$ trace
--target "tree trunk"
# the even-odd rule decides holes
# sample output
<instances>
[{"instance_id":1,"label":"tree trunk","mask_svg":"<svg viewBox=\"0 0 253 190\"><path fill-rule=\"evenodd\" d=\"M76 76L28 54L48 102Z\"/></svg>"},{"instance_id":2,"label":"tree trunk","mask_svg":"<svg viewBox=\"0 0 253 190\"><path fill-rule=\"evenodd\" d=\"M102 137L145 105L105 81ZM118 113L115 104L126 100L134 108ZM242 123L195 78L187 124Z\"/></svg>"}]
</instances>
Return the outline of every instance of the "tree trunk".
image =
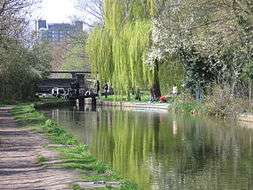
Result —
<instances>
[{"instance_id":1,"label":"tree trunk","mask_svg":"<svg viewBox=\"0 0 253 190\"><path fill-rule=\"evenodd\" d=\"M153 75L154 73L154 79L151 91L152 94L150 95L156 100L158 100L161 96L160 86L159 77L159 66L157 61L155 61L154 71Z\"/></svg>"},{"instance_id":2,"label":"tree trunk","mask_svg":"<svg viewBox=\"0 0 253 190\"><path fill-rule=\"evenodd\" d=\"M249 80L249 106L251 104L252 96L252 82L250 78Z\"/></svg>"},{"instance_id":3,"label":"tree trunk","mask_svg":"<svg viewBox=\"0 0 253 190\"><path fill-rule=\"evenodd\" d=\"M235 89L237 82L238 77L237 76L236 72L233 73L235 73L233 79L232 77L231 91L231 97L235 97Z\"/></svg>"}]
</instances>

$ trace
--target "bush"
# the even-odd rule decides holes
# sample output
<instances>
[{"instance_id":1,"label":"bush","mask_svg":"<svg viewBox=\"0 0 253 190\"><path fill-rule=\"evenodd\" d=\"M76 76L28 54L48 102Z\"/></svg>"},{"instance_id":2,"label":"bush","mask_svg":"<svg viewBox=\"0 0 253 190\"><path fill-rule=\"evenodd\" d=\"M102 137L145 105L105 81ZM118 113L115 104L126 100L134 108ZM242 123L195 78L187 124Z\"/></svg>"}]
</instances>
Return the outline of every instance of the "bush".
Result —
<instances>
[{"instance_id":1,"label":"bush","mask_svg":"<svg viewBox=\"0 0 253 190\"><path fill-rule=\"evenodd\" d=\"M239 115L238 114L246 110L248 105L247 106L247 101L241 98L237 98L232 95L231 90L228 86L220 87L222 86L215 86L211 95L206 96L205 100L205 104L207 108L209 114L212 115L220 117L229 118L235 118Z\"/></svg>"},{"instance_id":2,"label":"bush","mask_svg":"<svg viewBox=\"0 0 253 190\"><path fill-rule=\"evenodd\" d=\"M181 103L192 103L194 100L193 96L189 92L183 91L182 92L182 93L175 97L174 100L175 101Z\"/></svg>"},{"instance_id":3,"label":"bush","mask_svg":"<svg viewBox=\"0 0 253 190\"><path fill-rule=\"evenodd\" d=\"M201 102L195 101L191 94L186 92L184 92L179 95L171 99L172 104L172 108L174 112L179 113L189 113L195 115L203 114L206 113L206 110L204 106Z\"/></svg>"},{"instance_id":4,"label":"bush","mask_svg":"<svg viewBox=\"0 0 253 190\"><path fill-rule=\"evenodd\" d=\"M20 42L15 39L9 38L0 38L0 101L7 101L11 103L15 103L18 101L34 100L36 98L35 94L37 89L36 83L42 78L48 76L50 68L50 61L51 57L49 48L43 44L39 44L35 45L31 48L27 48L24 44Z\"/></svg>"}]
</instances>

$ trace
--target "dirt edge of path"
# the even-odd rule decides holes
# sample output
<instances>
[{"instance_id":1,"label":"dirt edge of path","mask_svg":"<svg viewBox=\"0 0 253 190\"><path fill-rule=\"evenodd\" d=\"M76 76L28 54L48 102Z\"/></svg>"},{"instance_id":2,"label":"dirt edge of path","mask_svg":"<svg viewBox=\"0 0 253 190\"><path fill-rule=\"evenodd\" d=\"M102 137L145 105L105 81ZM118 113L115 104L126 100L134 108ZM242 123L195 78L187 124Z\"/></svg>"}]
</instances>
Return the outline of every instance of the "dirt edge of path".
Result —
<instances>
[{"instance_id":1,"label":"dirt edge of path","mask_svg":"<svg viewBox=\"0 0 253 190\"><path fill-rule=\"evenodd\" d=\"M107 183L83 182L80 178L80 174L78 171L53 167L53 165L42 165L40 162L41 159L45 159L49 162L59 161L59 155L55 152L44 147L49 142L44 136L29 129L20 128L14 119L11 113L12 106L8 106L6 107L0 108L0 180L0 189L4 190L13 189L26 190L35 189L40 190L45 189L52 190L73 189L73 185L77 186L81 189L91 189L104 188L108 186L113 187L119 187L119 183Z\"/></svg>"}]
</instances>

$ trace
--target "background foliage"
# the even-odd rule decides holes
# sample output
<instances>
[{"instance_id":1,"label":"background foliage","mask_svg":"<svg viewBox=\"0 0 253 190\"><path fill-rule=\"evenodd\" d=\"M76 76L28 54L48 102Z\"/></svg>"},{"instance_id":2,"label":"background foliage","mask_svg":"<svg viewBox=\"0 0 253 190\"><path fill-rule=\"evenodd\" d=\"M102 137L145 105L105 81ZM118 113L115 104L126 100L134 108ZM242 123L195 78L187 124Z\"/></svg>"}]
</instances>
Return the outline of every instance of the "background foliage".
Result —
<instances>
[{"instance_id":1,"label":"background foliage","mask_svg":"<svg viewBox=\"0 0 253 190\"><path fill-rule=\"evenodd\" d=\"M127 93L131 89L147 87L151 80L150 69L147 65L144 64L144 60L146 56L150 42L151 26L150 18L153 13L153 1L148 0L148 1L133 0L129 1L109 0L104 0L104 25L96 28L93 30L88 39L87 46L87 50L92 66L94 72L99 72L101 82L108 82L112 83L115 89L119 92Z\"/></svg>"},{"instance_id":2,"label":"background foliage","mask_svg":"<svg viewBox=\"0 0 253 190\"><path fill-rule=\"evenodd\" d=\"M49 70L50 54L48 45L44 43L38 43L34 37L27 31L28 19L26 19L30 13L30 9L37 1L23 0L0 0L0 101L17 100L25 100L34 98L35 94L36 84L35 86L37 80L46 76Z\"/></svg>"},{"instance_id":3,"label":"background foliage","mask_svg":"<svg viewBox=\"0 0 253 190\"><path fill-rule=\"evenodd\" d=\"M36 81L48 75L49 68L50 56L49 49L46 44L38 44L31 48L26 48L19 42L14 39L0 39L1 42L0 47L0 100L4 101L11 100L26 100L34 98L36 90Z\"/></svg>"}]
</instances>

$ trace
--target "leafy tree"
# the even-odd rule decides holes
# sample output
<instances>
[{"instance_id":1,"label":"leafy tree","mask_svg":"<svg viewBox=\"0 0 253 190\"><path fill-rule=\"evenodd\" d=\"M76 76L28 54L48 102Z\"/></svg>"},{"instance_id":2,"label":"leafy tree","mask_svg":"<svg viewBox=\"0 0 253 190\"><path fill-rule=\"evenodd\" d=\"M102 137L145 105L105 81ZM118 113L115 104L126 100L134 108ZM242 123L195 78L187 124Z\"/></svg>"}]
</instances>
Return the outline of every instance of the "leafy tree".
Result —
<instances>
[{"instance_id":1,"label":"leafy tree","mask_svg":"<svg viewBox=\"0 0 253 190\"><path fill-rule=\"evenodd\" d=\"M22 39L26 27L28 22L25 18L28 13L31 6L35 4L37 0L0 0L0 36L7 36Z\"/></svg>"},{"instance_id":2,"label":"leafy tree","mask_svg":"<svg viewBox=\"0 0 253 190\"><path fill-rule=\"evenodd\" d=\"M217 0L207 1L184 0L179 2L173 1L167 1L164 6L163 10L154 21L155 27L153 33L154 50L158 48L163 58L170 56L174 56L180 58L186 72L186 77L185 84L194 92L198 89L204 90L206 86L212 85L213 83L224 84L229 84L233 92L243 70L244 65L248 63L252 58L252 30L251 26L252 18L252 2L246 0L232 1L228 0L224 1Z\"/></svg>"},{"instance_id":3,"label":"leafy tree","mask_svg":"<svg viewBox=\"0 0 253 190\"><path fill-rule=\"evenodd\" d=\"M180 89L182 89L185 72L182 65L180 61L175 59L166 59L166 60L162 62L163 63L159 65L160 70L159 71L159 76L161 89L161 93L167 95L172 93L172 90L173 86L177 86Z\"/></svg>"},{"instance_id":4,"label":"leafy tree","mask_svg":"<svg viewBox=\"0 0 253 190\"><path fill-rule=\"evenodd\" d=\"M49 51L50 51L47 44L39 43L35 44L31 48L30 43L25 43L27 42L25 38L27 23L29 22L25 19L29 11L29 10L35 1L25 0L0 0L0 101L7 100L21 100L34 98L35 93L36 89L36 84L37 80L44 77L48 75L50 58L51 57Z\"/></svg>"},{"instance_id":5,"label":"leafy tree","mask_svg":"<svg viewBox=\"0 0 253 190\"><path fill-rule=\"evenodd\" d=\"M64 56L63 65L62 63L61 69L64 70L87 70L89 69L88 60L87 56L85 52L85 46L87 39L87 35L88 34L84 33L77 36L70 38L67 43L68 43L68 49Z\"/></svg>"},{"instance_id":6,"label":"leafy tree","mask_svg":"<svg viewBox=\"0 0 253 190\"><path fill-rule=\"evenodd\" d=\"M19 42L14 39L6 39L0 46L0 100L25 100L34 98L36 90L36 84L38 80L48 75L50 58L50 53L48 49L45 44L38 44L31 49L25 47Z\"/></svg>"},{"instance_id":7,"label":"leafy tree","mask_svg":"<svg viewBox=\"0 0 253 190\"><path fill-rule=\"evenodd\" d=\"M104 15L103 11L104 9L104 5L103 0L78 0L77 3L77 7L80 11L82 13L81 18L85 25L86 25L89 27L94 27L98 25L103 25L104 21ZM90 16L87 16L88 15Z\"/></svg>"},{"instance_id":8,"label":"leafy tree","mask_svg":"<svg viewBox=\"0 0 253 190\"><path fill-rule=\"evenodd\" d=\"M153 77L155 82L157 82L156 78L152 76L152 71L144 62L150 44L151 24L150 19L154 13L153 9L153 0L139 1L141 0L128 0L124 1L114 0L104 0L104 25L101 27L96 27L91 33L88 39L87 46L87 50L92 66L94 73L98 72L100 75L100 79L104 82L108 81L112 83L115 89L119 92L127 94L130 89L147 88L147 85L151 83ZM158 74L158 70L154 69L153 72Z\"/></svg>"}]
</instances>

